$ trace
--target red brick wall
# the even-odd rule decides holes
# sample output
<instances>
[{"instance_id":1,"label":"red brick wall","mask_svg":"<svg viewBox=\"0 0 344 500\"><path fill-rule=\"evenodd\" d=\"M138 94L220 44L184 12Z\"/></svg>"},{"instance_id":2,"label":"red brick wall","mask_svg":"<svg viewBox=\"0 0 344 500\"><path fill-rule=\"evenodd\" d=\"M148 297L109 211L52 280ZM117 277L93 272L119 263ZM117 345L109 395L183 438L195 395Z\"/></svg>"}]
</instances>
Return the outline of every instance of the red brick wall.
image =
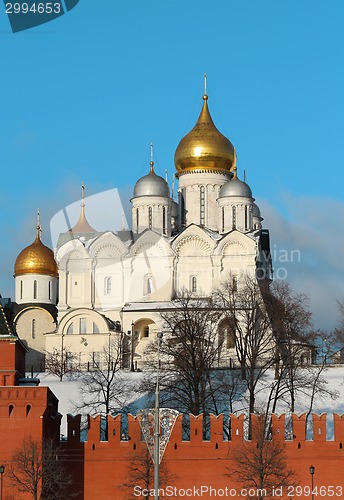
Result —
<instances>
[{"instance_id":1,"label":"red brick wall","mask_svg":"<svg viewBox=\"0 0 344 500\"><path fill-rule=\"evenodd\" d=\"M233 487L240 488L233 478L227 476L229 467L232 462L233 450L243 444L244 428L244 418L232 416L232 440L224 441L222 429L223 416L211 417L211 435L209 441L202 441L202 417L190 416L190 441L182 441L182 420L179 416L164 456L164 462L172 479L171 484L179 488L198 488L202 485L222 489ZM130 477L133 473L130 466L136 456L143 452L146 446L141 440L141 434L138 421L133 417L129 418L129 441L121 441L120 424L120 417L109 418L108 442L100 442L100 417L89 419L89 429L88 440L85 444L85 463L84 467L85 487L84 500L92 500L98 497L105 500L135 498L133 489L126 490L123 485L130 482ZM326 441L326 415L313 415L314 440L306 440L305 429L305 415L293 417L293 439L284 440L284 416L273 418L273 439L277 439L285 441L286 452L290 466L295 469L301 487L311 486L310 465L315 466L314 485L321 487L335 486L343 488L343 493L338 489L335 495L328 494L319 495L318 498L344 498L344 450L341 446L344 435L344 419L335 414L335 441ZM297 498L307 498L307 494L302 494L290 491ZM202 498L212 498L211 494Z\"/></svg>"}]
</instances>

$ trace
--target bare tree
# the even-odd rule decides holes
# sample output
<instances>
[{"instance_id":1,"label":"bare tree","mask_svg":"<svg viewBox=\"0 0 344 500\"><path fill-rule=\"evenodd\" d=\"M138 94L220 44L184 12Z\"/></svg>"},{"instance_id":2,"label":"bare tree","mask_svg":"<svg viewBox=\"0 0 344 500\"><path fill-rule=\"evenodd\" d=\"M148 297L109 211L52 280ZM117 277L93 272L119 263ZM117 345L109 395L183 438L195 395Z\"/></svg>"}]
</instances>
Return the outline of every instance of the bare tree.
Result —
<instances>
[{"instance_id":1,"label":"bare tree","mask_svg":"<svg viewBox=\"0 0 344 500\"><path fill-rule=\"evenodd\" d=\"M256 399L258 383L262 380L267 371L274 365L276 358L276 344L268 313L264 301L261 289L256 279L247 275L243 275L238 283L230 279L227 283L223 284L222 288L216 292L216 299L226 318L229 326L229 334L232 338L232 342L240 368L242 381L246 384L248 395L248 416L256 412ZM251 422L249 428L249 436L251 436Z\"/></svg>"},{"instance_id":2,"label":"bare tree","mask_svg":"<svg viewBox=\"0 0 344 500\"><path fill-rule=\"evenodd\" d=\"M22 446L13 453L9 467L9 476L15 488L20 492L26 493L30 494L33 500L68 500L77 496L77 493L72 491L72 478L68 473L61 460L61 455L59 447L51 440L44 441L43 444L36 441L29 437L23 441Z\"/></svg>"},{"instance_id":3,"label":"bare tree","mask_svg":"<svg viewBox=\"0 0 344 500\"><path fill-rule=\"evenodd\" d=\"M68 347L64 347L60 349L54 348L52 352L45 352L45 369L47 373L57 376L62 383L64 375L74 373L77 371L76 355L71 352Z\"/></svg>"},{"instance_id":4,"label":"bare tree","mask_svg":"<svg viewBox=\"0 0 344 500\"><path fill-rule=\"evenodd\" d=\"M291 413L295 411L296 394L298 389L304 386L305 381L304 374L304 367L309 365L314 359L316 335L312 330L311 313L309 309L309 300L305 294L293 291L288 283L280 281L272 284L269 289L263 289L264 301L268 312L276 346L274 397L268 400L272 404L271 411L275 411L278 400L283 399L289 404Z\"/></svg>"},{"instance_id":5,"label":"bare tree","mask_svg":"<svg viewBox=\"0 0 344 500\"><path fill-rule=\"evenodd\" d=\"M274 497L274 491L282 487L282 491L288 487L297 484L296 475L295 471L289 467L285 450L285 445L279 440L275 438L271 440L266 439L266 434L267 428L265 415L260 415L255 421L252 431L252 441L246 441L241 445L235 448L233 455L233 465L228 468L228 476L235 477L236 480L246 488L255 490L256 494L249 497L251 499L256 499L260 500L267 498Z\"/></svg>"},{"instance_id":6,"label":"bare tree","mask_svg":"<svg viewBox=\"0 0 344 500\"><path fill-rule=\"evenodd\" d=\"M108 342L102 349L97 360L93 359L90 371L81 373L80 379L80 394L81 398L80 403L76 406L76 410L93 415L99 414L104 415L120 413L124 411L129 399L132 387L128 380L120 370L122 353L120 334L115 333L114 335L110 335Z\"/></svg>"},{"instance_id":7,"label":"bare tree","mask_svg":"<svg viewBox=\"0 0 344 500\"><path fill-rule=\"evenodd\" d=\"M128 494L128 500L133 498L133 493L142 498L147 499L152 497L152 493L154 489L154 464L147 448L142 450L133 452L130 456L129 474L128 475L129 481L124 484L123 488ZM175 478L169 471L164 460L162 460L159 469L159 484L162 491L166 485L171 484ZM162 499L167 497L160 492L159 498Z\"/></svg>"},{"instance_id":8,"label":"bare tree","mask_svg":"<svg viewBox=\"0 0 344 500\"><path fill-rule=\"evenodd\" d=\"M222 314L211 298L198 298L187 292L183 292L173 303L173 309L161 312L163 337L160 349L161 357L161 374L160 378L161 394L161 403L182 412L197 415L201 413L205 415L211 412L218 413L223 410L220 401L224 394L228 392L228 387L224 387L226 382L225 377L220 378L214 373L214 368L217 364L221 347L218 336L218 322ZM156 347L152 343L147 350L146 355L147 362L152 367L156 366ZM148 381L150 385L150 389L153 390L152 377L150 376Z\"/></svg>"}]
</instances>

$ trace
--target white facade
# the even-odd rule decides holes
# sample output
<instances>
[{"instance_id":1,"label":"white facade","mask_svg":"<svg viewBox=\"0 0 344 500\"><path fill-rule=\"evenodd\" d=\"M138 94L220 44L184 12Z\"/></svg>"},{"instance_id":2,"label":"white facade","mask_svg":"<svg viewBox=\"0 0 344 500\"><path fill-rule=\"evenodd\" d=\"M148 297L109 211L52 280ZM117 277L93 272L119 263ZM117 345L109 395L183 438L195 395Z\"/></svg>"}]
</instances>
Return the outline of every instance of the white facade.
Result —
<instances>
[{"instance_id":1,"label":"white facade","mask_svg":"<svg viewBox=\"0 0 344 500\"><path fill-rule=\"evenodd\" d=\"M149 173L136 182L132 200L132 231L117 231L98 232L89 226L86 220L83 201L80 220L72 232L61 235L55 253L58 270L58 320L56 330L45 333L45 349L50 352L63 346L75 354L83 366L96 358L112 336L120 334L129 354L131 350L130 341L134 341L134 362L139 367L144 366L144 351L150 339L154 338L161 325L159 310L173 308L173 299L185 289L198 296L209 296L225 281L234 276L239 283L241 273L255 276L258 268L263 278L270 280L272 273L267 230L262 240L261 226L262 218L248 185L236 178L235 151L229 141L217 131L213 124L209 124L206 99L196 128L201 126L202 140L206 140L207 126L212 127L205 150L211 150L211 164L206 158L200 163L198 152L202 150L198 144L194 169L191 161L176 163L178 183L178 204L171 198L168 183L155 173L152 161ZM21 276L16 283L16 301L25 300L34 304L32 297L32 283L26 287L27 276ZM25 298L21 299L18 294L19 283L25 283ZM216 133L221 135L221 148L216 149ZM46 288L49 277L41 275L40 281ZM227 345L226 360L233 350L233 345ZM193 154L192 136L188 148Z\"/></svg>"}]
</instances>

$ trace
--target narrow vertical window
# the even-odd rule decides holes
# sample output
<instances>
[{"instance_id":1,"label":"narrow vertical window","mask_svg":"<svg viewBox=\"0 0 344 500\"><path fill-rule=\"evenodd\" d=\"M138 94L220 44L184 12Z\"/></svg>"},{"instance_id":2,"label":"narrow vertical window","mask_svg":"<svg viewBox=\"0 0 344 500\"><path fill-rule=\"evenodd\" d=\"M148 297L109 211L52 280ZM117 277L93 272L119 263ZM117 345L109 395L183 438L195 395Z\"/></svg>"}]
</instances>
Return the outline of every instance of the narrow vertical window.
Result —
<instances>
[{"instance_id":1,"label":"narrow vertical window","mask_svg":"<svg viewBox=\"0 0 344 500\"><path fill-rule=\"evenodd\" d=\"M33 287L33 298L36 299L37 299L37 282L38 281L34 280Z\"/></svg>"},{"instance_id":2,"label":"narrow vertical window","mask_svg":"<svg viewBox=\"0 0 344 500\"><path fill-rule=\"evenodd\" d=\"M149 229L152 229L152 207L149 207Z\"/></svg>"},{"instance_id":3,"label":"narrow vertical window","mask_svg":"<svg viewBox=\"0 0 344 500\"><path fill-rule=\"evenodd\" d=\"M86 318L80 318L79 321L79 334L85 334L86 332Z\"/></svg>"},{"instance_id":4,"label":"narrow vertical window","mask_svg":"<svg viewBox=\"0 0 344 500\"><path fill-rule=\"evenodd\" d=\"M139 210L137 207L136 212L136 219L137 233L139 230Z\"/></svg>"},{"instance_id":5,"label":"narrow vertical window","mask_svg":"<svg viewBox=\"0 0 344 500\"><path fill-rule=\"evenodd\" d=\"M197 292L197 279L194 275L191 280L191 290L194 294L195 293Z\"/></svg>"},{"instance_id":6,"label":"narrow vertical window","mask_svg":"<svg viewBox=\"0 0 344 500\"><path fill-rule=\"evenodd\" d=\"M206 187L202 186L200 188L200 225L205 225L205 188Z\"/></svg>"},{"instance_id":7,"label":"narrow vertical window","mask_svg":"<svg viewBox=\"0 0 344 500\"><path fill-rule=\"evenodd\" d=\"M51 299L51 281L49 281L48 286L48 297L50 301Z\"/></svg>"},{"instance_id":8,"label":"narrow vertical window","mask_svg":"<svg viewBox=\"0 0 344 500\"><path fill-rule=\"evenodd\" d=\"M110 295L112 291L112 284L111 277L106 277L105 280L105 295Z\"/></svg>"},{"instance_id":9,"label":"narrow vertical window","mask_svg":"<svg viewBox=\"0 0 344 500\"><path fill-rule=\"evenodd\" d=\"M163 212L162 216L163 220L162 223L163 221L163 234L166 234L166 207L163 207Z\"/></svg>"},{"instance_id":10,"label":"narrow vertical window","mask_svg":"<svg viewBox=\"0 0 344 500\"><path fill-rule=\"evenodd\" d=\"M248 228L248 207L249 206L245 205L245 230L249 229Z\"/></svg>"},{"instance_id":11,"label":"narrow vertical window","mask_svg":"<svg viewBox=\"0 0 344 500\"><path fill-rule=\"evenodd\" d=\"M222 207L222 232L224 232L225 228L225 207Z\"/></svg>"},{"instance_id":12,"label":"narrow vertical window","mask_svg":"<svg viewBox=\"0 0 344 500\"><path fill-rule=\"evenodd\" d=\"M31 335L32 339L35 339L36 322L36 320L34 319L32 319L31 328Z\"/></svg>"},{"instance_id":13,"label":"narrow vertical window","mask_svg":"<svg viewBox=\"0 0 344 500\"><path fill-rule=\"evenodd\" d=\"M234 205L232 208L232 228L233 230L236 229L236 208Z\"/></svg>"},{"instance_id":14,"label":"narrow vertical window","mask_svg":"<svg viewBox=\"0 0 344 500\"><path fill-rule=\"evenodd\" d=\"M20 299L24 298L23 297L23 282L21 279L20 284Z\"/></svg>"},{"instance_id":15,"label":"narrow vertical window","mask_svg":"<svg viewBox=\"0 0 344 500\"><path fill-rule=\"evenodd\" d=\"M238 282L237 276L234 275L232 278L232 283L233 291L236 292L237 292Z\"/></svg>"},{"instance_id":16,"label":"narrow vertical window","mask_svg":"<svg viewBox=\"0 0 344 500\"><path fill-rule=\"evenodd\" d=\"M147 279L147 294L151 294L152 292L152 276L148 276Z\"/></svg>"}]
</instances>

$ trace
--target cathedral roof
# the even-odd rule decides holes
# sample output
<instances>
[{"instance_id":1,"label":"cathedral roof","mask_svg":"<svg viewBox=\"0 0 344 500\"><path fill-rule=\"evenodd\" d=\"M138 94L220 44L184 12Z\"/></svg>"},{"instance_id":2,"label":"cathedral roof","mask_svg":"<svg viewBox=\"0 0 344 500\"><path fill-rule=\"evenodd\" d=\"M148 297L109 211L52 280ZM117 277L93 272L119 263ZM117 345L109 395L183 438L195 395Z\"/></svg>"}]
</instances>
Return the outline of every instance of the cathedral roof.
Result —
<instances>
[{"instance_id":1,"label":"cathedral roof","mask_svg":"<svg viewBox=\"0 0 344 500\"><path fill-rule=\"evenodd\" d=\"M221 188L219 194L219 198L230 197L241 197L252 198L252 192L248 184L238 179L236 171L236 167L234 167L234 173L233 178L224 184Z\"/></svg>"},{"instance_id":2,"label":"cathedral roof","mask_svg":"<svg viewBox=\"0 0 344 500\"><path fill-rule=\"evenodd\" d=\"M203 97L203 104L202 109L196 124L190 132L182 138L176 150L174 159L176 170L180 173L195 171L220 171L229 172L235 166L235 149L231 142L218 130L214 124L208 108L207 101L209 97L205 94Z\"/></svg>"},{"instance_id":3,"label":"cathedral roof","mask_svg":"<svg viewBox=\"0 0 344 500\"><path fill-rule=\"evenodd\" d=\"M91 227L86 218L85 211L85 206L84 195L85 187L83 182L82 184L82 194L81 211L79 219L73 228L70 229L70 232L77 233L95 233L96 231L95 229Z\"/></svg>"},{"instance_id":4,"label":"cathedral roof","mask_svg":"<svg viewBox=\"0 0 344 500\"><path fill-rule=\"evenodd\" d=\"M166 181L161 177L157 175L154 171L154 163L152 160L150 163L150 172L146 175L139 179L136 183L134 189L134 198L142 196L151 196L170 197L169 187Z\"/></svg>"},{"instance_id":5,"label":"cathedral roof","mask_svg":"<svg viewBox=\"0 0 344 500\"><path fill-rule=\"evenodd\" d=\"M0 336L3 335L8 335L13 336L15 333L13 327L10 322L6 315L5 310L2 303L3 299L2 300L0 296Z\"/></svg>"},{"instance_id":6,"label":"cathedral roof","mask_svg":"<svg viewBox=\"0 0 344 500\"><path fill-rule=\"evenodd\" d=\"M39 220L39 211L38 214L38 221L35 241L30 245L20 252L15 262L14 271L15 276L30 274L46 275L56 277L58 276L58 270L53 251L42 243L41 238L41 228Z\"/></svg>"}]
</instances>

